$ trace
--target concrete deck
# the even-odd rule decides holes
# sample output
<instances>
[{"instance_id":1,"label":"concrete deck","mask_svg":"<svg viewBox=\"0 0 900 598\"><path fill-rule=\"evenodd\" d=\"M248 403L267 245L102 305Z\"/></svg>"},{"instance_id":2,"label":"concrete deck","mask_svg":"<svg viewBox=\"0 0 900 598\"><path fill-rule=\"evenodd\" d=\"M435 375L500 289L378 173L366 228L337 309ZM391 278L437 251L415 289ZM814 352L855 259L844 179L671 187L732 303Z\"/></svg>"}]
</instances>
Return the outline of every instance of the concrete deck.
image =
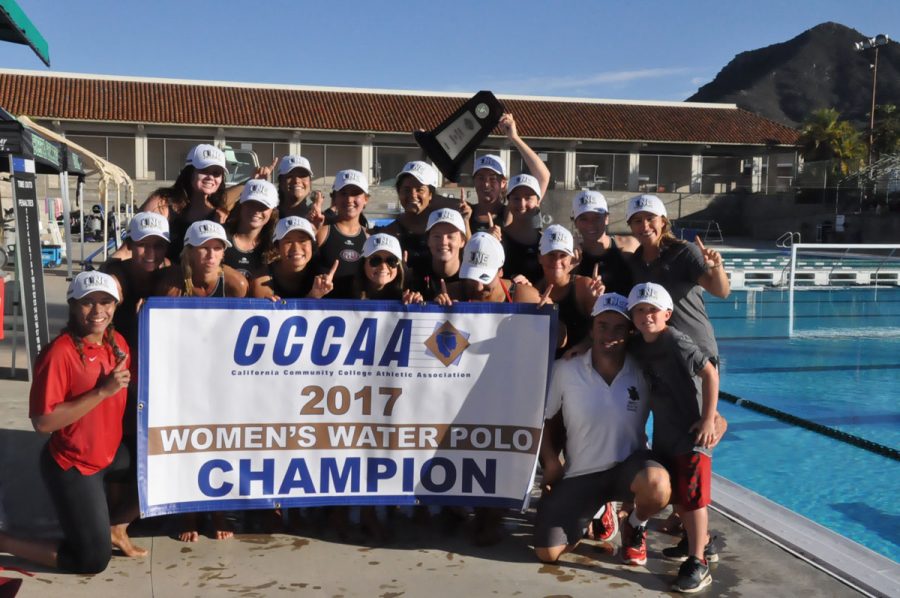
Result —
<instances>
[{"instance_id":1,"label":"concrete deck","mask_svg":"<svg viewBox=\"0 0 900 598\"><path fill-rule=\"evenodd\" d=\"M205 538L194 544L183 544L169 537L167 527L159 522L139 522L134 531L139 543L152 551L149 557L135 560L115 555L106 572L93 576L70 575L46 570L1 554L0 567L21 567L36 574L25 578L19 596L130 596L264 596L288 594L332 596L645 596L667 591L678 566L661 560L661 549L677 542L677 538L656 531L656 521L652 522L649 537L650 560L645 568L621 565L617 556L618 537L611 543L582 543L575 553L564 556L558 565L543 565L534 558L530 544L534 510L521 515L511 512L506 519L507 538L492 548L474 548L468 540L465 524L447 533L436 518L424 526L416 525L403 511L391 520L392 540L376 546L354 530L347 539L341 539L322 522L308 522L295 534L239 534L231 541L215 541ZM713 512L710 527L724 546L720 563L712 565L713 585L702 593L706 596L856 596L858 592L733 521ZM0 529L48 537L56 533L52 509L37 470L37 455L45 439L32 431L27 416L27 382L9 379L10 340L0 341ZM52 333L56 334L65 319L64 294L66 283L63 271L45 275ZM19 572L1 571L0 576L23 577ZM24 351L19 350L19 365L24 366Z\"/></svg>"}]
</instances>

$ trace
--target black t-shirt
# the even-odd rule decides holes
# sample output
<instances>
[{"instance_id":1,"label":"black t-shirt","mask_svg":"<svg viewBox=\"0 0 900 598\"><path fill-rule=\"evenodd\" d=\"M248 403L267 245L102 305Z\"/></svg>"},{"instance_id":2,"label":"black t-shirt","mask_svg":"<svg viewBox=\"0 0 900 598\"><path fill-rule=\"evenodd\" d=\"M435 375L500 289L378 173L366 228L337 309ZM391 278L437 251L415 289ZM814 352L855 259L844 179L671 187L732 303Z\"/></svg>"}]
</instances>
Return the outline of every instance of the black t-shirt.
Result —
<instances>
[{"instance_id":1,"label":"black t-shirt","mask_svg":"<svg viewBox=\"0 0 900 598\"><path fill-rule=\"evenodd\" d=\"M543 277L543 271L539 262L540 252L540 241L530 244L522 244L504 233L502 240L505 256L505 261L503 267L503 277L510 279L518 275L524 275L530 282L535 283Z\"/></svg>"},{"instance_id":2,"label":"black t-shirt","mask_svg":"<svg viewBox=\"0 0 900 598\"><path fill-rule=\"evenodd\" d=\"M631 270L623 254L612 239L610 239L610 246L605 252L598 256L591 255L582 251L581 262L574 272L579 275L592 277L595 264L599 266L598 272L606 288L606 292L615 292L627 297L634 285Z\"/></svg>"}]
</instances>

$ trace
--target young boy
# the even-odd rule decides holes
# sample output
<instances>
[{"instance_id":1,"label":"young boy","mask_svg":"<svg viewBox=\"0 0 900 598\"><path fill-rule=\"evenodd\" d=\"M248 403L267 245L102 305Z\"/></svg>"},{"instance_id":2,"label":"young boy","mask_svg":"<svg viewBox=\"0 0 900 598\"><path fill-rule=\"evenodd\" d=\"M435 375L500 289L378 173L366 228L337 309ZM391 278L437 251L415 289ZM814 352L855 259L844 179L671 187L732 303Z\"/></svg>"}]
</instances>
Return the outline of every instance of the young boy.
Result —
<instances>
[{"instance_id":1,"label":"young boy","mask_svg":"<svg viewBox=\"0 0 900 598\"><path fill-rule=\"evenodd\" d=\"M628 296L628 306L635 326L641 335L634 344L635 354L643 368L650 384L650 404L653 415L653 451L669 466L673 489L672 502L681 518L688 538L688 557L679 570L672 590L692 594L709 585L711 580L705 547L709 544L707 506L710 502L711 472L711 447L717 438L714 425L720 378L715 367L690 337L667 325L673 309L672 298L663 286L653 283L643 283L635 286Z\"/></svg>"}]
</instances>

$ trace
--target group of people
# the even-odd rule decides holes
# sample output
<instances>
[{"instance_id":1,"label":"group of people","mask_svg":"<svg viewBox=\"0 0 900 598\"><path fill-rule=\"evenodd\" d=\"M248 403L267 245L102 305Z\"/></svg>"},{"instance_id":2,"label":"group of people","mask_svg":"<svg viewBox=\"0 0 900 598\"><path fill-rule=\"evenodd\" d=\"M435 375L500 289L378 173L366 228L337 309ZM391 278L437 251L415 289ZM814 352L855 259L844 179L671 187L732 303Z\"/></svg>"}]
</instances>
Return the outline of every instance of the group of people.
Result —
<instances>
[{"instance_id":1,"label":"group of people","mask_svg":"<svg viewBox=\"0 0 900 598\"><path fill-rule=\"evenodd\" d=\"M662 200L643 194L628 200L626 218L633 236L615 239L608 234L609 209L603 194L585 189L572 199L573 232L558 224L542 228L540 206L551 176L545 165L519 136L512 115L505 114L498 125L523 158L529 172L510 177L499 155L478 156L473 173L476 203L439 195L437 170L425 161L411 161L397 174L395 187L403 212L387 227L371 229L363 213L370 196L367 176L353 169L336 172L327 210L321 193L311 191L312 167L305 157L292 155L261 169L242 187L225 189L225 153L211 145L195 146L173 187L156 190L130 222L128 239L99 272L82 272L69 285L69 324L38 358L30 398L30 416L37 431L52 433L41 457L42 474L54 500L64 535L62 542L33 541L0 533L0 549L49 566L82 573L103 571L113 546L134 557L147 552L131 543L125 528L137 516L134 472L137 324L141 303L150 296L375 299L450 305L458 301L557 303L560 326L540 452L543 494L536 513L535 552L542 561L553 562L588 534L607 539L616 533L620 518L612 501L622 501L622 557L630 564L646 563L646 521L671 502L680 516L686 537L666 555L683 561L674 589L690 593L710 584L708 561L718 558L707 528L712 447L721 439L725 423L716 415L718 349L702 298L703 290L724 298L730 290L719 253L675 238ZM498 540L500 514L494 509L475 509L476 535L486 541ZM199 539L197 520L186 516L177 537L187 542ZM211 514L216 539L231 537L221 514ZM654 414L652 452L644 432L649 412Z\"/></svg>"}]
</instances>

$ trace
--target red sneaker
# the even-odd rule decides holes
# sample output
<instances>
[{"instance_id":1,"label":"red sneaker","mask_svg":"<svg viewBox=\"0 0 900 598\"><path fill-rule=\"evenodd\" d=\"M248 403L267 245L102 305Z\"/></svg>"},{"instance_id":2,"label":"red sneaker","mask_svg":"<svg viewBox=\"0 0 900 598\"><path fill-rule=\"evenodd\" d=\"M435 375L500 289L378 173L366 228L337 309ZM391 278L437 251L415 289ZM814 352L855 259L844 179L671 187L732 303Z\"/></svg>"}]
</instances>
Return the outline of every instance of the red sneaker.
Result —
<instances>
[{"instance_id":1,"label":"red sneaker","mask_svg":"<svg viewBox=\"0 0 900 598\"><path fill-rule=\"evenodd\" d=\"M594 519L592 523L593 539L600 541L609 541L619 532L619 520L615 502L607 502L604 511L599 519Z\"/></svg>"},{"instance_id":2,"label":"red sneaker","mask_svg":"<svg viewBox=\"0 0 900 598\"><path fill-rule=\"evenodd\" d=\"M645 565L647 561L646 532L646 526L642 526L634 528L626 518L622 523L621 536L622 547L621 552L623 562L630 565Z\"/></svg>"}]
</instances>

